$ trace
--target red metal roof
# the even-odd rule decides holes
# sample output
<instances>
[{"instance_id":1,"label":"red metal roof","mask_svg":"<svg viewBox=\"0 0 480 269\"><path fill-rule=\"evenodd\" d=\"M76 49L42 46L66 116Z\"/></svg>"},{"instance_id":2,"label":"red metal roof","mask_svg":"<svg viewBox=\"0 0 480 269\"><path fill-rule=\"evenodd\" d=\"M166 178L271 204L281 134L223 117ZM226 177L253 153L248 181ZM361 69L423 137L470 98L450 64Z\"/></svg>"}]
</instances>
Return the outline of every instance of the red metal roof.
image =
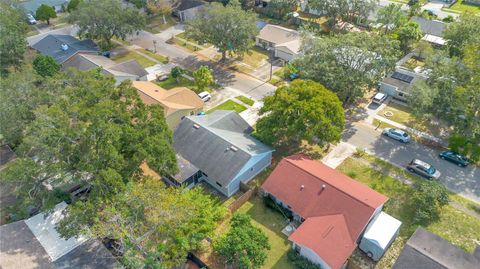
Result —
<instances>
[{"instance_id":1,"label":"red metal roof","mask_svg":"<svg viewBox=\"0 0 480 269\"><path fill-rule=\"evenodd\" d=\"M349 257L357 246L355 242L349 235L348 228L344 216L340 214L334 215L318 217L312 217L307 219L288 239L307 247L317 253L322 254L322 259L332 268L340 268L345 263L346 259L345 257ZM325 257L328 252L328 259ZM312 240L312 234L313 236L315 240Z\"/></svg>"},{"instance_id":2,"label":"red metal roof","mask_svg":"<svg viewBox=\"0 0 480 269\"><path fill-rule=\"evenodd\" d=\"M284 158L267 179L262 186L263 190L271 194L288 206L296 213L306 220L313 217L323 217L335 215L342 215L346 224L346 229L335 226L335 236L341 236L337 233L343 230L351 239L352 244L355 244L361 233L367 225L375 210L387 201L387 197L379 193L318 161L312 160L301 154ZM318 255L328 263L335 264L338 249L334 248L319 249ZM299 236L303 241L298 243L305 245L315 244L324 227L320 227L314 231L308 230L301 233L311 232L309 236ZM351 253L344 257L344 262ZM302 230L303 223L297 231ZM344 239L347 235L341 235Z\"/></svg>"}]
</instances>

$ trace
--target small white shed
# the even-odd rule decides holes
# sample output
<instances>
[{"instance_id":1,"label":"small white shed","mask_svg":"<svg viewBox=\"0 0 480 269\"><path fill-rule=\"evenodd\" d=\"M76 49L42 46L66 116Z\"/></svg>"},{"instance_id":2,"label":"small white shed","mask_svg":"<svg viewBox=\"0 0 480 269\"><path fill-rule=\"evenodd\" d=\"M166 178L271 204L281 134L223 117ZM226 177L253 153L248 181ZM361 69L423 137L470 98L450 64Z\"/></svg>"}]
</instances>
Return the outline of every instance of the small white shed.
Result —
<instances>
[{"instance_id":1,"label":"small white shed","mask_svg":"<svg viewBox=\"0 0 480 269\"><path fill-rule=\"evenodd\" d=\"M381 211L371 222L367 227L365 232L362 238L360 243L359 248L367 254L372 260L378 261L384 254L391 244L395 239L398 234L401 223L400 221L387 214Z\"/></svg>"}]
</instances>

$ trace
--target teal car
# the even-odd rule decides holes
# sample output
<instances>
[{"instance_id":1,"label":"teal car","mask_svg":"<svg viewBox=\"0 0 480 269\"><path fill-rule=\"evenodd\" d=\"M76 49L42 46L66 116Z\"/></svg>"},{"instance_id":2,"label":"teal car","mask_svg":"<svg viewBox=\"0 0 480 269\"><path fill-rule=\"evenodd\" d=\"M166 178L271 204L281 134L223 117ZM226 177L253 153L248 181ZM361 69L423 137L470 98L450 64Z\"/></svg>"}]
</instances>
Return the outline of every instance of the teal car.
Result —
<instances>
[{"instance_id":1,"label":"teal car","mask_svg":"<svg viewBox=\"0 0 480 269\"><path fill-rule=\"evenodd\" d=\"M468 159L465 157L453 151L444 151L440 153L439 156L441 159L449 161L461 167L464 167L468 165L469 163Z\"/></svg>"}]
</instances>

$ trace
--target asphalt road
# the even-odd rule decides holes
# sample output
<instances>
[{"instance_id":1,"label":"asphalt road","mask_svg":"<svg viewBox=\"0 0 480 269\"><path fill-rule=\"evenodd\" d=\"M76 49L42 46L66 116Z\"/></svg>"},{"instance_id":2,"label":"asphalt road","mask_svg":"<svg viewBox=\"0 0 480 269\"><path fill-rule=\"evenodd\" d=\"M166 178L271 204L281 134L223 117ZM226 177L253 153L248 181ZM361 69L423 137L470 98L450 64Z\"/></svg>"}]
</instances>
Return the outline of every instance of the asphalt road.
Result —
<instances>
[{"instance_id":1,"label":"asphalt road","mask_svg":"<svg viewBox=\"0 0 480 269\"><path fill-rule=\"evenodd\" d=\"M480 203L480 168L474 166L470 166L463 168L443 160L438 157L440 151L428 147L422 144L414 142L405 144L381 135L381 130L376 130L370 124L361 122L362 123L356 123L346 130L342 140L355 146L366 150L370 153L395 165L403 168L414 158L420 159L429 163L442 173L440 180L448 189L465 197Z\"/></svg>"}]
</instances>

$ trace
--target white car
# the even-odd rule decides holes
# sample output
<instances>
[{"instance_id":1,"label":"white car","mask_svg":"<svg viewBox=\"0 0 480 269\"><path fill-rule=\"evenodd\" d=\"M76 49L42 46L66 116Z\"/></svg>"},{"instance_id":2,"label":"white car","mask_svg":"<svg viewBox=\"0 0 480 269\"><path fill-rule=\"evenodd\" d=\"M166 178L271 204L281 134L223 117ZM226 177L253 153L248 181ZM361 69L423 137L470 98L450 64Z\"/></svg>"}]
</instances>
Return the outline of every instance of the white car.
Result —
<instances>
[{"instance_id":1,"label":"white car","mask_svg":"<svg viewBox=\"0 0 480 269\"><path fill-rule=\"evenodd\" d=\"M386 99L388 96L386 94L382 93L378 93L373 97L372 102L379 105L383 103Z\"/></svg>"},{"instance_id":2,"label":"white car","mask_svg":"<svg viewBox=\"0 0 480 269\"><path fill-rule=\"evenodd\" d=\"M37 24L37 22L35 18L34 18L32 14L27 14L27 19L28 23L32 25Z\"/></svg>"},{"instance_id":3,"label":"white car","mask_svg":"<svg viewBox=\"0 0 480 269\"><path fill-rule=\"evenodd\" d=\"M205 91L203 92L202 92L198 94L199 98L203 100L205 102L209 101L211 98L211 96L209 92Z\"/></svg>"},{"instance_id":4,"label":"white car","mask_svg":"<svg viewBox=\"0 0 480 269\"><path fill-rule=\"evenodd\" d=\"M406 143L410 142L410 136L404 131L399 129L391 128L385 128L382 133L384 135L399 141Z\"/></svg>"}]
</instances>

